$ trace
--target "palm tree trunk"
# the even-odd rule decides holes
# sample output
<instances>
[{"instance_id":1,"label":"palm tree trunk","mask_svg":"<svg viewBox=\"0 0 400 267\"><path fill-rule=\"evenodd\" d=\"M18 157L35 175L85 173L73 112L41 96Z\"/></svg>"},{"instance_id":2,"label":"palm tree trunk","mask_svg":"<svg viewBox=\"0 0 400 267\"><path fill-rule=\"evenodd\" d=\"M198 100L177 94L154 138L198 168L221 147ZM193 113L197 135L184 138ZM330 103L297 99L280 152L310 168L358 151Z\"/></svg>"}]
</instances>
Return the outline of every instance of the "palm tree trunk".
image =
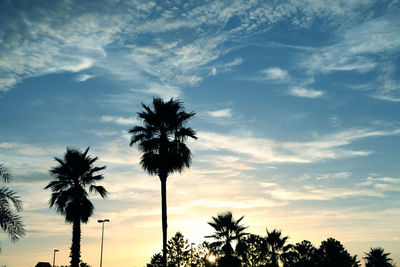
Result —
<instances>
[{"instance_id":1,"label":"palm tree trunk","mask_svg":"<svg viewBox=\"0 0 400 267\"><path fill-rule=\"evenodd\" d=\"M80 257L80 251L81 231L81 224L80 219L77 215L78 218L75 218L73 222L72 242L70 255L71 259L70 264L71 262L71 267L79 267Z\"/></svg>"},{"instance_id":2,"label":"palm tree trunk","mask_svg":"<svg viewBox=\"0 0 400 267\"><path fill-rule=\"evenodd\" d=\"M167 267L167 209L166 190L166 182L167 178L166 176L164 177L160 177L161 182L161 186L162 210L162 221L163 241L163 255L162 259L163 267Z\"/></svg>"}]
</instances>

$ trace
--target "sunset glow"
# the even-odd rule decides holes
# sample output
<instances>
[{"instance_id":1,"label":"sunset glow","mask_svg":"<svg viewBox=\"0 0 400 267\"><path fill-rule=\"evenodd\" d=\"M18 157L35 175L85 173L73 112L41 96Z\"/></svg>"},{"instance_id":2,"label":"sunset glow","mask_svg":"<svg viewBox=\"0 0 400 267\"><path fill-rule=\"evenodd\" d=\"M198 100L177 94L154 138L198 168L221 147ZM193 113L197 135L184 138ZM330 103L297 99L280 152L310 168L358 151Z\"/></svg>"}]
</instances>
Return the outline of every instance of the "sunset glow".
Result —
<instances>
[{"instance_id":1,"label":"sunset glow","mask_svg":"<svg viewBox=\"0 0 400 267\"><path fill-rule=\"evenodd\" d=\"M59 250L56 254L56 265L69 265L72 234L72 225L53 208L48 208L52 190L43 189L51 181L50 170L58 164L54 157L62 158L68 146L84 150L88 147L90 156L97 157L96 166L107 166L101 173L105 178L99 182L109 193L104 199L98 194L88 194L95 208L87 224L82 224L81 259L93 267L100 264L102 225L96 221L106 218L111 221L104 225L103 267L143 267L162 249L161 206L161 189L159 176L147 174L140 164L142 153L136 145L130 146L132 127L144 124L137 114L156 97L166 100L173 98L182 101L185 111L196 113L186 124L196 132L197 139L189 138L185 141L192 154L191 166L168 176L166 185L168 214L168 240L179 231L197 248L215 230L208 224L212 216L229 211L245 225L247 232L263 236L271 229L281 230L291 244L307 239L317 247L330 236L337 239L364 264L365 253L372 247L384 247L396 264L400 266L400 2L373 0L326 1L322 0L243 1L239 0L204 1L76 0L1 0L0 5L0 160L13 175L11 183L1 183L18 193L25 209L21 213L27 235L13 243L4 231L0 232L0 266L15 267L35 266L39 262L53 262L54 248ZM215 262L215 254L208 259Z\"/></svg>"}]
</instances>

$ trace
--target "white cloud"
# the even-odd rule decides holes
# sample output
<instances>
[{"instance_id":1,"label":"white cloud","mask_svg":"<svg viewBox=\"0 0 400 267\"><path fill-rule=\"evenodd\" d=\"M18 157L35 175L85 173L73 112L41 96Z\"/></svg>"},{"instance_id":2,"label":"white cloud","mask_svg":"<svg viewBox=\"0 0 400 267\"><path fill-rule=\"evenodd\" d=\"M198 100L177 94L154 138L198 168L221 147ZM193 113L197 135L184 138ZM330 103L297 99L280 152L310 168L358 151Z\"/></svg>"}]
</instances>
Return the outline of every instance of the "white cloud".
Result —
<instances>
[{"instance_id":1,"label":"white cloud","mask_svg":"<svg viewBox=\"0 0 400 267\"><path fill-rule=\"evenodd\" d=\"M348 172L338 172L336 173L330 173L312 174L305 174L301 179L301 180L305 180L312 179L317 181L322 180L331 180L342 179L346 179L350 177L352 173Z\"/></svg>"},{"instance_id":2,"label":"white cloud","mask_svg":"<svg viewBox=\"0 0 400 267\"><path fill-rule=\"evenodd\" d=\"M227 117L231 118L232 116L232 110L230 108L226 108L224 109L212 111L207 112L208 115L212 117L219 118Z\"/></svg>"},{"instance_id":3,"label":"white cloud","mask_svg":"<svg viewBox=\"0 0 400 267\"><path fill-rule=\"evenodd\" d=\"M213 67L210 73L211 76L215 76L217 74L217 70L214 66L214 69Z\"/></svg>"},{"instance_id":4,"label":"white cloud","mask_svg":"<svg viewBox=\"0 0 400 267\"><path fill-rule=\"evenodd\" d=\"M51 6L52 10L48 12L46 1L34 4L35 11L44 16L30 16L31 9L19 7L16 17L9 17L8 24L3 24L4 40L0 55L0 70L2 74L0 81L1 91L11 88L22 79L62 71L78 72L93 66L100 71L119 79L137 82L166 84L176 88L186 85L197 85L205 76L210 75L210 63L240 46L229 41L242 39L252 34L266 30L276 23L284 19L288 20L296 27L306 27L312 23L315 18L324 18L324 23L336 25L347 22L358 17L360 12L369 6L369 1L351 1L344 3L327 3L311 1L293 1L278 3L263 3L235 1L224 3L216 1L192 6L187 3L183 9L173 5L167 11L151 1L145 4L134 1L99 2L98 6L105 6L101 9L92 9L90 5L78 5L73 1L59 1ZM188 29L188 36L172 43L160 33L168 33L180 29ZM223 66L215 65L215 71L211 68L211 75L215 75L216 70L226 71L242 63L242 58L236 58L233 62L229 62ZM149 41L145 46L136 43L145 32ZM107 49L109 44L126 48L125 52ZM229 23L233 18L238 23L234 27ZM380 44L389 47L388 43L383 40ZM283 74L270 74L275 78ZM358 52L366 48L358 47ZM76 12L64 12L72 9ZM126 54L133 53L131 58Z\"/></svg>"},{"instance_id":5,"label":"white cloud","mask_svg":"<svg viewBox=\"0 0 400 267\"><path fill-rule=\"evenodd\" d=\"M102 116L100 119L101 122L112 123L118 124L121 125L128 125L132 126L139 123L139 121L134 117L126 118L128 117L108 116Z\"/></svg>"},{"instance_id":6,"label":"white cloud","mask_svg":"<svg viewBox=\"0 0 400 267\"><path fill-rule=\"evenodd\" d=\"M86 74L82 74L76 77L76 81L83 82L87 80L96 77L93 75Z\"/></svg>"},{"instance_id":7,"label":"white cloud","mask_svg":"<svg viewBox=\"0 0 400 267\"><path fill-rule=\"evenodd\" d=\"M78 72L84 70L93 66L94 61L92 60L94 59L86 58L82 58L80 63L72 65L66 65L61 67L62 70L74 72Z\"/></svg>"},{"instance_id":8,"label":"white cloud","mask_svg":"<svg viewBox=\"0 0 400 267\"><path fill-rule=\"evenodd\" d=\"M288 78L289 78L288 72L278 67L275 67L267 69L261 71L261 72L264 76L264 79L267 80L284 80Z\"/></svg>"},{"instance_id":9,"label":"white cloud","mask_svg":"<svg viewBox=\"0 0 400 267\"><path fill-rule=\"evenodd\" d=\"M389 131L376 131L368 129L351 129L342 132L316 137L312 141L296 142L285 142L264 138L257 138L249 136L226 135L210 132L198 132L199 142L193 142L192 146L196 149L200 150L217 151L227 151L236 155L247 155L247 160L262 163L307 163L323 161L323 160L353 157L366 156L370 155L373 151L345 149L344 146L348 145L357 140L361 140L368 137L374 137L400 134L400 129Z\"/></svg>"},{"instance_id":10,"label":"white cloud","mask_svg":"<svg viewBox=\"0 0 400 267\"><path fill-rule=\"evenodd\" d=\"M398 21L389 16L384 16L378 18L372 19L341 31L338 31L332 45L320 48L310 54L305 54L305 58L300 64L301 67L308 70L309 74L322 73L327 74L338 71L354 71L363 74L376 70L380 73L372 85L368 85L368 88L375 88L375 93L370 96L389 101L399 101L400 97L400 82L394 78L396 76L392 67L395 63L396 55L400 49L400 25Z\"/></svg>"},{"instance_id":11,"label":"white cloud","mask_svg":"<svg viewBox=\"0 0 400 267\"><path fill-rule=\"evenodd\" d=\"M241 58L235 58L233 61L225 63L225 64L218 65L220 69L221 68L225 70L225 71L230 70L231 70L232 67L238 66L243 63L243 59Z\"/></svg>"},{"instance_id":12,"label":"white cloud","mask_svg":"<svg viewBox=\"0 0 400 267\"><path fill-rule=\"evenodd\" d=\"M289 90L290 95L299 97L308 98L317 98L323 96L324 93L325 92L312 89L303 88L299 87L294 87Z\"/></svg>"},{"instance_id":13,"label":"white cloud","mask_svg":"<svg viewBox=\"0 0 400 267\"><path fill-rule=\"evenodd\" d=\"M329 200L337 198L352 198L360 196L381 197L385 196L383 194L374 190L363 189L339 188L325 188L313 189L306 191L291 191L284 189L280 188L280 189L275 188L274 190L268 191L276 199L292 201L301 200Z\"/></svg>"},{"instance_id":14,"label":"white cloud","mask_svg":"<svg viewBox=\"0 0 400 267\"><path fill-rule=\"evenodd\" d=\"M384 192L394 191L395 192L400 191L400 178L390 177L376 177L370 176L365 179L366 180L358 185L363 186L371 186L373 189Z\"/></svg>"}]
</instances>

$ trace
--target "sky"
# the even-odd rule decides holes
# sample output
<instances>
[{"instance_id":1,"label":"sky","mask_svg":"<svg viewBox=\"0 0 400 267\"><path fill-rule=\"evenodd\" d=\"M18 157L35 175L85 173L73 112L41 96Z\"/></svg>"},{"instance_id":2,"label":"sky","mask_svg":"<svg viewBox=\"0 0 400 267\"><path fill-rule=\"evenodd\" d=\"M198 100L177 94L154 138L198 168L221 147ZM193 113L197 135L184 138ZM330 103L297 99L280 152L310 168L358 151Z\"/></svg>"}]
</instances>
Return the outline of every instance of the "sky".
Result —
<instances>
[{"instance_id":1,"label":"sky","mask_svg":"<svg viewBox=\"0 0 400 267\"><path fill-rule=\"evenodd\" d=\"M230 210L237 219L244 214L243 222L251 233L266 235L266 229L281 229L292 244L307 239L317 246L329 237L337 238L360 261L369 248L381 246L400 265L400 65L400 1L371 0L237 1L147 1L1 0L0 5L0 159L13 173L13 181L8 186L18 192L24 204L23 218L28 233L16 243L10 243L5 233L0 233L0 265L11 267L33 266L40 261L53 262L53 249L57 249L56 265L68 265L72 226L64 222L64 218L47 206L51 191L42 189L50 182L49 169L57 165L53 157L62 157L67 147L90 148L89 155L98 157L97 166L107 165L102 184L110 193L106 200L91 195L96 210L89 222L82 226L82 260L93 266L99 265L101 229L98 219L111 219L105 226L103 266L143 266L162 248L160 185L158 178L147 174L139 165L140 153L130 145L129 129L140 124L137 115L142 103L150 104L153 97L172 98L183 100L186 111L196 113L189 123L199 138L188 143L193 155L192 166L181 173L170 175L167 185L168 213L168 237L179 231L197 245L213 230L206 224L215 215Z\"/></svg>"}]
</instances>

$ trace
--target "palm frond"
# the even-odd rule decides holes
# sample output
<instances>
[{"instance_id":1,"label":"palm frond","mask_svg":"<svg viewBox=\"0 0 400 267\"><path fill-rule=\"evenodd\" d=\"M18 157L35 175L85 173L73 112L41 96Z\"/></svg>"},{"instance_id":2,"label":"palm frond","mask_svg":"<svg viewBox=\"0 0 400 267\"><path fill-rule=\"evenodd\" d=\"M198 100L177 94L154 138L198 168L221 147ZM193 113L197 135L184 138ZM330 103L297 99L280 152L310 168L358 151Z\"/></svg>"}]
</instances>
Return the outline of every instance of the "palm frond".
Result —
<instances>
[{"instance_id":1,"label":"palm frond","mask_svg":"<svg viewBox=\"0 0 400 267\"><path fill-rule=\"evenodd\" d=\"M89 192L92 192L100 194L101 197L104 198L106 197L108 193L106 189L102 186L90 185L89 190Z\"/></svg>"},{"instance_id":2,"label":"palm frond","mask_svg":"<svg viewBox=\"0 0 400 267\"><path fill-rule=\"evenodd\" d=\"M4 164L0 164L0 175L1 179L5 182L10 182L12 177L12 176L9 171L8 168L5 167Z\"/></svg>"},{"instance_id":3,"label":"palm frond","mask_svg":"<svg viewBox=\"0 0 400 267\"><path fill-rule=\"evenodd\" d=\"M25 231L21 216L10 209L6 207L0 206L0 226L5 233L6 231L12 242L16 241L20 238L25 235Z\"/></svg>"},{"instance_id":4,"label":"palm frond","mask_svg":"<svg viewBox=\"0 0 400 267\"><path fill-rule=\"evenodd\" d=\"M0 187L0 202L1 206L5 207L9 207L8 203L11 202L13 205L17 212L21 212L23 209L23 207L22 202L16 192L4 186Z\"/></svg>"}]
</instances>

